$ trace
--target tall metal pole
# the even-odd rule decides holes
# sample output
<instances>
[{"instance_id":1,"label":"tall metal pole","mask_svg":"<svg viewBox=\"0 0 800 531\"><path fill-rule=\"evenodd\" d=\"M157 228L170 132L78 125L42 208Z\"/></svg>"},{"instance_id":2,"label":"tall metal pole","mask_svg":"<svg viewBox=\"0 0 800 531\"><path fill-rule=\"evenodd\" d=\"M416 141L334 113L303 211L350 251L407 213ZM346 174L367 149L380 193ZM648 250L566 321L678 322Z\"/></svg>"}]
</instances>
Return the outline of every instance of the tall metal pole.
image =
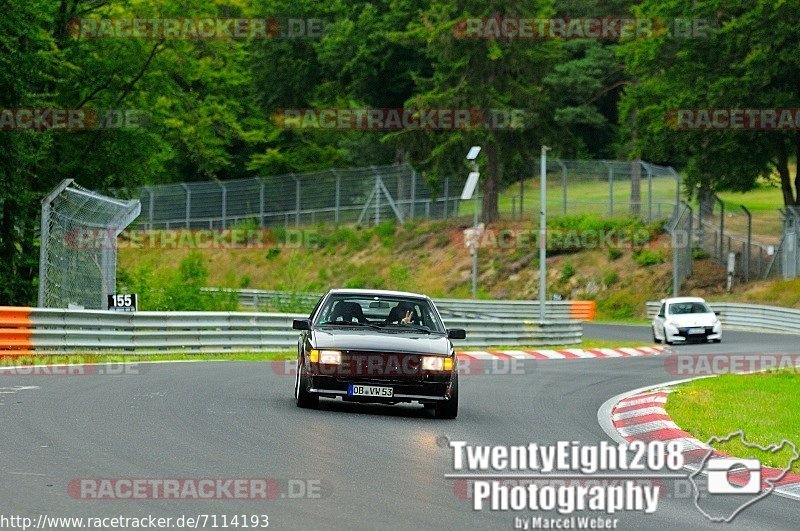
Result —
<instances>
[{"instance_id":1,"label":"tall metal pole","mask_svg":"<svg viewBox=\"0 0 800 531\"><path fill-rule=\"evenodd\" d=\"M539 295L539 312L541 321L545 319L546 299L546 206L546 153L550 148L543 145L541 149L540 164L540 224L539 247L539 274L540 278Z\"/></svg>"},{"instance_id":2,"label":"tall metal pole","mask_svg":"<svg viewBox=\"0 0 800 531\"><path fill-rule=\"evenodd\" d=\"M473 227L475 238L475 243L472 247L472 298L476 300L477 294L478 259L478 240L477 236L478 228L478 195L477 189L473 196L474 203ZM473 167L474 171L478 171L476 162Z\"/></svg>"}]
</instances>

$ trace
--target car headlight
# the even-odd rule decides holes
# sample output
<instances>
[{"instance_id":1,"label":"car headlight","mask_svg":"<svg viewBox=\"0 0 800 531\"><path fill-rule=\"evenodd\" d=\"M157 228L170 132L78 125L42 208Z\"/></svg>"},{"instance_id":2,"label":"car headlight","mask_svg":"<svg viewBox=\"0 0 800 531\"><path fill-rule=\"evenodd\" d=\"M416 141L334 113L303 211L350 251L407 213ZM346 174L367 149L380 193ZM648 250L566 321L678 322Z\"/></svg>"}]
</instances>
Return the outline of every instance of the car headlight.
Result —
<instances>
[{"instance_id":1,"label":"car headlight","mask_svg":"<svg viewBox=\"0 0 800 531\"><path fill-rule=\"evenodd\" d=\"M309 358L311 362L316 363L337 365L341 364L341 352L336 350L324 350L312 349L309 353Z\"/></svg>"},{"instance_id":2,"label":"car headlight","mask_svg":"<svg viewBox=\"0 0 800 531\"><path fill-rule=\"evenodd\" d=\"M453 358L448 357L430 356L422 356L422 366L423 370L434 371L449 371L453 369Z\"/></svg>"}]
</instances>

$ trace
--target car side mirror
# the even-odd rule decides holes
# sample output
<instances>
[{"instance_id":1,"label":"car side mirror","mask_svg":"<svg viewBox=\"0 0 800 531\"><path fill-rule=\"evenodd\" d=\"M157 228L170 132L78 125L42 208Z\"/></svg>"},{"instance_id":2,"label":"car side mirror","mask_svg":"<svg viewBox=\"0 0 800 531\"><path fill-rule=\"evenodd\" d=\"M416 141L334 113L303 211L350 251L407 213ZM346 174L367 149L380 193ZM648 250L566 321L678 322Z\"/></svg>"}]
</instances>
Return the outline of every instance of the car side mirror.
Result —
<instances>
[{"instance_id":1,"label":"car side mirror","mask_svg":"<svg viewBox=\"0 0 800 531\"><path fill-rule=\"evenodd\" d=\"M452 328L447 330L447 337L450 339L466 339L466 329Z\"/></svg>"},{"instance_id":2,"label":"car side mirror","mask_svg":"<svg viewBox=\"0 0 800 531\"><path fill-rule=\"evenodd\" d=\"M311 324L309 319L294 319L293 322L292 328L296 330L310 330Z\"/></svg>"},{"instance_id":3,"label":"car side mirror","mask_svg":"<svg viewBox=\"0 0 800 531\"><path fill-rule=\"evenodd\" d=\"M714 314L717 316L721 315L721 312L719 311L714 311Z\"/></svg>"}]
</instances>

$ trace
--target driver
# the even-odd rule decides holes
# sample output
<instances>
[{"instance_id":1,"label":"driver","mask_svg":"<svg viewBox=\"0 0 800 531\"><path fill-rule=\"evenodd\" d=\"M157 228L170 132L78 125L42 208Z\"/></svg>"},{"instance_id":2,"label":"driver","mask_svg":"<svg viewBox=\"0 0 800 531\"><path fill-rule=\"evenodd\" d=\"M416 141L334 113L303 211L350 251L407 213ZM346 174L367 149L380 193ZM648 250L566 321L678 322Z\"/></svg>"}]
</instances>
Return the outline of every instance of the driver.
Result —
<instances>
[{"instance_id":1,"label":"driver","mask_svg":"<svg viewBox=\"0 0 800 531\"><path fill-rule=\"evenodd\" d=\"M403 301L405 302L399 302L390 312L383 324L386 325L394 323L403 324L420 324L420 319L412 303Z\"/></svg>"}]
</instances>

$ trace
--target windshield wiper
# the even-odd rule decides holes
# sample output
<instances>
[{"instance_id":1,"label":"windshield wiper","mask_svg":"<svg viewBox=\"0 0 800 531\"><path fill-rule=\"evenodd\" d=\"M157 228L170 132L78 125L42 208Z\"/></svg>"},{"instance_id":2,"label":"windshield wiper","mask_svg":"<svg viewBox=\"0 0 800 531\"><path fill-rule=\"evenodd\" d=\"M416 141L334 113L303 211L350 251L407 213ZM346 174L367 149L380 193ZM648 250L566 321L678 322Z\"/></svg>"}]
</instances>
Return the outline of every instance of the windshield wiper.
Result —
<instances>
[{"instance_id":1,"label":"windshield wiper","mask_svg":"<svg viewBox=\"0 0 800 531\"><path fill-rule=\"evenodd\" d=\"M329 322L327 323L322 323L322 325L335 326L351 326L368 327L373 328L378 330L382 330L382 327L378 325L370 323L352 322Z\"/></svg>"},{"instance_id":2,"label":"windshield wiper","mask_svg":"<svg viewBox=\"0 0 800 531\"><path fill-rule=\"evenodd\" d=\"M386 325L387 327L392 326L391 330L397 330L402 331L406 330L422 332L427 334L431 334L433 332L429 328L422 326L410 324L405 324L403 325Z\"/></svg>"}]
</instances>

